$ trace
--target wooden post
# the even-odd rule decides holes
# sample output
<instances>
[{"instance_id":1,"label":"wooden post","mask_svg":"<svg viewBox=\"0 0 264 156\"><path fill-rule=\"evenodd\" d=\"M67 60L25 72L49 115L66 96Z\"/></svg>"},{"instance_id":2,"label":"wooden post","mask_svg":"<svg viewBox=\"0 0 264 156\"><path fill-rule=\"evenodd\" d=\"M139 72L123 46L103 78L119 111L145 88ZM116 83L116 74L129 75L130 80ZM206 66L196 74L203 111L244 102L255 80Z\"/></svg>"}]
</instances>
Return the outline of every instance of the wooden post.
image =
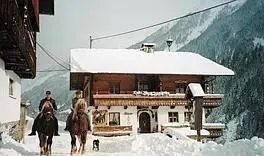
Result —
<instances>
[{"instance_id":1,"label":"wooden post","mask_svg":"<svg viewBox=\"0 0 264 156\"><path fill-rule=\"evenodd\" d=\"M197 129L197 141L200 142L201 140L201 135L200 130Z\"/></svg>"},{"instance_id":2,"label":"wooden post","mask_svg":"<svg viewBox=\"0 0 264 156\"><path fill-rule=\"evenodd\" d=\"M27 129L26 130L27 124L26 118L28 106L30 106L30 103L24 102L26 103L21 103L21 108L20 119L19 126L21 129L21 138L23 141L23 143L25 143L25 139L23 138L25 138L25 134Z\"/></svg>"},{"instance_id":3,"label":"wooden post","mask_svg":"<svg viewBox=\"0 0 264 156\"><path fill-rule=\"evenodd\" d=\"M195 111L194 109L195 117L195 128L197 131L197 141L201 142L199 141L201 141L201 136L200 131L202 128L202 111L203 97L195 97L194 100L194 105Z\"/></svg>"},{"instance_id":4,"label":"wooden post","mask_svg":"<svg viewBox=\"0 0 264 156\"><path fill-rule=\"evenodd\" d=\"M90 50L92 47L92 40L93 42L92 36L88 37L90 38Z\"/></svg>"}]
</instances>

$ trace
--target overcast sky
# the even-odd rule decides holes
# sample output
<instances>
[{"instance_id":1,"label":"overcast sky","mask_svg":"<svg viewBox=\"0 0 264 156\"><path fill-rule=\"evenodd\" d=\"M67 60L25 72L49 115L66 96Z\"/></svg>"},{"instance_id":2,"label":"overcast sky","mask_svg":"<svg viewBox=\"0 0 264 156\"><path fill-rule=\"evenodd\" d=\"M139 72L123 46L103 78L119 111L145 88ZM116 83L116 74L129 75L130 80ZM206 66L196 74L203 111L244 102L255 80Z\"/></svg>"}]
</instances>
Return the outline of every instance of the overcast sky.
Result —
<instances>
[{"instance_id":1,"label":"overcast sky","mask_svg":"<svg viewBox=\"0 0 264 156\"><path fill-rule=\"evenodd\" d=\"M40 32L38 35L38 42L51 52L67 61L69 58L69 53L71 48L89 47L89 35L94 38L130 30L165 21L203 8L217 4L224 0L55 0L55 16L41 15L40 18ZM97 40L93 42L93 48L125 48L137 42L142 40L160 27L156 27L150 29L131 34L113 38L101 40ZM46 64L54 63L46 56L38 50L38 61L37 65L38 69L42 69L48 65Z\"/></svg>"}]
</instances>

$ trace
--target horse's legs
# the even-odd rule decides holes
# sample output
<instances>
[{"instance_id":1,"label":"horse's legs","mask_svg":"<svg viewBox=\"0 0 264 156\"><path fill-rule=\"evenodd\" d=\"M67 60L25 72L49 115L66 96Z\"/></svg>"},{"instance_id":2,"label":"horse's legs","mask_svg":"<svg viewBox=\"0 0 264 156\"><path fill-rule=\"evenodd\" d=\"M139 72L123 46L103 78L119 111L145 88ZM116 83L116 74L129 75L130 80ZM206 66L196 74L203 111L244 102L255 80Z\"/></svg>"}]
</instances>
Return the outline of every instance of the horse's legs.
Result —
<instances>
[{"instance_id":1,"label":"horse's legs","mask_svg":"<svg viewBox=\"0 0 264 156\"><path fill-rule=\"evenodd\" d=\"M47 147L46 151L48 155L51 154L51 148L53 135L52 135L48 137L47 142Z\"/></svg>"},{"instance_id":2,"label":"horse's legs","mask_svg":"<svg viewBox=\"0 0 264 156\"><path fill-rule=\"evenodd\" d=\"M45 149L46 139L45 135L41 134L43 133L38 133L39 139L40 153L41 154L45 154Z\"/></svg>"},{"instance_id":3,"label":"horse's legs","mask_svg":"<svg viewBox=\"0 0 264 156\"><path fill-rule=\"evenodd\" d=\"M71 136L71 153L76 153L77 149L76 144L76 138L74 134L70 134Z\"/></svg>"},{"instance_id":4,"label":"horse's legs","mask_svg":"<svg viewBox=\"0 0 264 156\"><path fill-rule=\"evenodd\" d=\"M81 136L81 141L82 145L81 152L83 155L85 151L85 147L87 136L87 132L84 132Z\"/></svg>"},{"instance_id":5,"label":"horse's legs","mask_svg":"<svg viewBox=\"0 0 264 156\"><path fill-rule=\"evenodd\" d=\"M80 135L76 136L78 137L78 140L80 144L78 151L78 153L80 153L82 149L83 143L82 145L81 136Z\"/></svg>"}]
</instances>

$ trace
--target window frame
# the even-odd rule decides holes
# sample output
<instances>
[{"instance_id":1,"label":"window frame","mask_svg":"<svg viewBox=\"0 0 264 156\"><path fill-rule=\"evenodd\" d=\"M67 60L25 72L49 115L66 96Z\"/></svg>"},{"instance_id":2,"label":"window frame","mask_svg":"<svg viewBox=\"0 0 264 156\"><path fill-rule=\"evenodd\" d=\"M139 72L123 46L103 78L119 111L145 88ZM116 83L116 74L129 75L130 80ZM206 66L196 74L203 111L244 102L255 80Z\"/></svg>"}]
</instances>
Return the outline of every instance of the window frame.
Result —
<instances>
[{"instance_id":1,"label":"window frame","mask_svg":"<svg viewBox=\"0 0 264 156\"><path fill-rule=\"evenodd\" d=\"M9 79L9 96L14 96L14 80L10 78Z\"/></svg>"},{"instance_id":2,"label":"window frame","mask_svg":"<svg viewBox=\"0 0 264 156\"><path fill-rule=\"evenodd\" d=\"M120 112L109 112L109 123L108 121L109 125L110 126L120 126ZM111 114L113 114L113 118L117 116L115 115L118 114L117 117L117 124L109 124L112 122L116 122L112 120L111 119Z\"/></svg>"},{"instance_id":3,"label":"window frame","mask_svg":"<svg viewBox=\"0 0 264 156\"><path fill-rule=\"evenodd\" d=\"M192 112L187 112L189 111L185 112L184 113L184 122L190 122L191 120ZM186 120L186 117L188 116L189 120ZM190 115L188 115L188 114L189 114Z\"/></svg>"},{"instance_id":4,"label":"window frame","mask_svg":"<svg viewBox=\"0 0 264 156\"><path fill-rule=\"evenodd\" d=\"M138 91L149 91L149 83L146 81L139 81L138 84Z\"/></svg>"},{"instance_id":5,"label":"window frame","mask_svg":"<svg viewBox=\"0 0 264 156\"><path fill-rule=\"evenodd\" d=\"M189 84L185 81L175 81L174 83L174 87L175 93L185 93L188 85Z\"/></svg>"},{"instance_id":6,"label":"window frame","mask_svg":"<svg viewBox=\"0 0 264 156\"><path fill-rule=\"evenodd\" d=\"M179 122L179 113L177 112L168 112L168 122L171 123Z\"/></svg>"},{"instance_id":7,"label":"window frame","mask_svg":"<svg viewBox=\"0 0 264 156\"><path fill-rule=\"evenodd\" d=\"M120 94L120 82L118 82L110 81L109 84L109 94Z\"/></svg>"}]
</instances>

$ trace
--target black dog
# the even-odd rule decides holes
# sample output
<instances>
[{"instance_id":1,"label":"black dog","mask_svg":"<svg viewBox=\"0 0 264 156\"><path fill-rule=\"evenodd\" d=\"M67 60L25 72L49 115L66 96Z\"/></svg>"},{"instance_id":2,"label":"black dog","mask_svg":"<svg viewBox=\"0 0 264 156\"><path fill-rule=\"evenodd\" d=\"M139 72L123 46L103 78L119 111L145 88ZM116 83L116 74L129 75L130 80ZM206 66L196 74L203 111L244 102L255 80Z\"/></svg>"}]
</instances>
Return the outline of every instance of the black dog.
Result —
<instances>
[{"instance_id":1,"label":"black dog","mask_svg":"<svg viewBox=\"0 0 264 156\"><path fill-rule=\"evenodd\" d=\"M93 150L99 151L99 140L97 139L95 140L93 140Z\"/></svg>"}]
</instances>

